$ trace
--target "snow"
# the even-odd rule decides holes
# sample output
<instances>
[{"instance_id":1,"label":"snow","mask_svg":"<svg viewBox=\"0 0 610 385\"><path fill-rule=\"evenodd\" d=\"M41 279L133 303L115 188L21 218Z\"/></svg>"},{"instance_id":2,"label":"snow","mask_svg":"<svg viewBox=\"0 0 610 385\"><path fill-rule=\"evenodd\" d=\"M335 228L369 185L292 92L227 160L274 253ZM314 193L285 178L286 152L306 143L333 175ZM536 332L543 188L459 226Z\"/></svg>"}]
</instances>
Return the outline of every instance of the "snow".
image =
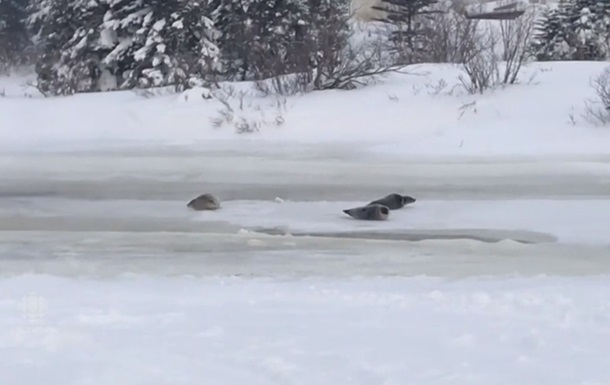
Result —
<instances>
[{"instance_id":1,"label":"snow","mask_svg":"<svg viewBox=\"0 0 610 385\"><path fill-rule=\"evenodd\" d=\"M158 32L159 31L160 31L164 28L166 24L166 20L164 18L157 21L153 24L152 29Z\"/></svg>"},{"instance_id":2,"label":"snow","mask_svg":"<svg viewBox=\"0 0 610 385\"><path fill-rule=\"evenodd\" d=\"M184 28L183 19L178 19L180 20L177 20L172 23L172 27L178 29L182 29Z\"/></svg>"},{"instance_id":3,"label":"snow","mask_svg":"<svg viewBox=\"0 0 610 385\"><path fill-rule=\"evenodd\" d=\"M137 277L115 281L87 281L35 276L24 276L0 281L0 347L6 353L0 363L0 381L7 384L52 382L90 384L264 384L275 383L306 384L350 383L355 384L403 384L407 383L488 385L521 383L567 385L608 383L607 357L610 338L610 291L607 278L561 279L546 277L527 279L442 281L424 278L404 279L370 279L277 281L228 278L192 279L168 279Z\"/></svg>"},{"instance_id":4,"label":"snow","mask_svg":"<svg viewBox=\"0 0 610 385\"><path fill-rule=\"evenodd\" d=\"M320 92L286 97L261 96L250 84L224 84L223 93L198 87L177 95L167 89L91 94L44 99L19 76L0 78L0 166L0 383L149 384L410 384L608 384L610 347L610 240L606 231L610 214L610 130L584 121L585 101L594 95L589 81L606 67L606 63L560 63L528 64L518 85L468 96L459 85L460 69L449 65L418 65L361 90ZM417 203L391 213L387 222L358 222L340 212L392 192L415 196ZM187 201L206 191L220 197L222 208L214 212L188 211ZM236 134L235 122L257 123L258 132ZM212 122L228 104L233 117L214 128Z\"/></svg>"},{"instance_id":5,"label":"snow","mask_svg":"<svg viewBox=\"0 0 610 385\"><path fill-rule=\"evenodd\" d=\"M269 145L276 143L351 143L371 151L409 156L538 156L588 154L607 154L610 150L610 130L590 124L584 118L586 101L595 96L590 81L606 67L606 63L575 62L535 63L525 67L519 84L480 95L467 95L460 85L459 77L463 73L458 67L447 65L419 65L408 68L410 75L393 74L379 84L355 91L326 91L287 97L261 97L251 84L230 85L235 91L217 93L217 98L207 99L200 96L210 92L205 89L194 89L178 95L160 90L149 93L115 92L108 94L91 94L45 100L39 97L24 99L21 91L7 88L7 96L0 105L0 143L6 148L77 147L90 144L132 143L187 144L195 147L211 141L232 139L235 145L246 147L253 141ZM237 117L242 117L261 128L250 135L237 135L236 121L215 128L212 121L221 118L226 107L222 101L228 102Z\"/></svg>"},{"instance_id":6,"label":"snow","mask_svg":"<svg viewBox=\"0 0 610 385\"><path fill-rule=\"evenodd\" d=\"M117 40L116 31L111 28L107 27L109 28L104 28L100 33L99 42L100 46L104 48L110 48L114 47Z\"/></svg>"}]
</instances>

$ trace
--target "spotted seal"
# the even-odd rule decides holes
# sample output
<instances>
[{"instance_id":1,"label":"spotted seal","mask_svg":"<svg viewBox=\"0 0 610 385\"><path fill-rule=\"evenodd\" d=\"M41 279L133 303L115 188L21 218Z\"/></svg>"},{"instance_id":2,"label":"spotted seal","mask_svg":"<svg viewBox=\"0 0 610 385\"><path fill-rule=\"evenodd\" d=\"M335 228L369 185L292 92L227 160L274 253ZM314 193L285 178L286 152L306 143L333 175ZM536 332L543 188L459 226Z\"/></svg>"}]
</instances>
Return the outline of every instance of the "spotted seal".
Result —
<instances>
[{"instance_id":1,"label":"spotted seal","mask_svg":"<svg viewBox=\"0 0 610 385\"><path fill-rule=\"evenodd\" d=\"M383 198L370 202L369 205L378 204L385 206L391 210L399 209L409 204L416 202L416 199L412 197L400 195L400 194L393 193L388 195Z\"/></svg>"},{"instance_id":2,"label":"spotted seal","mask_svg":"<svg viewBox=\"0 0 610 385\"><path fill-rule=\"evenodd\" d=\"M358 207L343 210L344 213L356 219L365 220L386 220L389 215L389 208L380 204L373 204L369 205Z\"/></svg>"},{"instance_id":3,"label":"spotted seal","mask_svg":"<svg viewBox=\"0 0 610 385\"><path fill-rule=\"evenodd\" d=\"M192 209L198 211L209 210L216 210L220 208L220 203L218 199L214 196L212 194L206 193L195 198L190 201L186 206Z\"/></svg>"}]
</instances>

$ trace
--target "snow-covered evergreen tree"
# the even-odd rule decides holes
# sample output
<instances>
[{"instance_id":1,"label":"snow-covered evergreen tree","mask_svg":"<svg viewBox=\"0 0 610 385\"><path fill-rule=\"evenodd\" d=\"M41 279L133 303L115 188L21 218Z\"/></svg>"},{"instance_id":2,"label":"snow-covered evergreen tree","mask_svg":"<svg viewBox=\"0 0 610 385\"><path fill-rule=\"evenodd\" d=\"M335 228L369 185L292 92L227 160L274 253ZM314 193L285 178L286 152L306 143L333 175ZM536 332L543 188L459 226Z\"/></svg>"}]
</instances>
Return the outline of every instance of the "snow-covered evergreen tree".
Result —
<instances>
[{"instance_id":1,"label":"snow-covered evergreen tree","mask_svg":"<svg viewBox=\"0 0 610 385\"><path fill-rule=\"evenodd\" d=\"M132 85L124 79L130 77L136 65L133 50L134 37L135 33L142 26L143 19L149 10L143 3L143 0L105 0L108 5L108 8L103 15L100 27L100 45L107 48L109 51L104 57L101 62L103 82L104 88L111 89L126 89Z\"/></svg>"},{"instance_id":2,"label":"snow-covered evergreen tree","mask_svg":"<svg viewBox=\"0 0 610 385\"><path fill-rule=\"evenodd\" d=\"M222 76L228 79L250 80L263 78L289 72L293 72L302 60L297 51L303 36L303 24L312 2L303 0L217 0L215 4L214 23L221 32L221 36L218 43L221 51L222 71Z\"/></svg>"},{"instance_id":3,"label":"snow-covered evergreen tree","mask_svg":"<svg viewBox=\"0 0 610 385\"><path fill-rule=\"evenodd\" d=\"M571 39L570 44L573 49L572 60L597 60L605 58L604 48L600 43L600 32L602 32L599 28L600 20L604 16L599 11L598 0L574 0L570 5L568 12L569 29L571 32ZM607 33L604 32L603 37L607 38Z\"/></svg>"},{"instance_id":4,"label":"snow-covered evergreen tree","mask_svg":"<svg viewBox=\"0 0 610 385\"><path fill-rule=\"evenodd\" d=\"M359 56L359 49L352 46L351 38L353 34L352 25L350 21L350 0L311 0L312 7L307 22L307 31L306 38L308 42L310 56L313 69L312 74L313 87L317 89L340 88L350 87L345 80L345 76L352 76L354 67L366 68L370 63L362 62Z\"/></svg>"},{"instance_id":5,"label":"snow-covered evergreen tree","mask_svg":"<svg viewBox=\"0 0 610 385\"><path fill-rule=\"evenodd\" d=\"M38 77L38 86L41 91L51 94L70 94L75 92L96 91L98 86L97 82L99 75L99 63L104 52L98 52L98 48L95 43L99 34L97 27L103 13L103 3L93 0L35 0L32 4L29 25L39 46L39 55L36 65L36 70Z\"/></svg>"},{"instance_id":6,"label":"snow-covered evergreen tree","mask_svg":"<svg viewBox=\"0 0 610 385\"><path fill-rule=\"evenodd\" d=\"M403 61L417 61L422 51L426 49L424 42L424 36L426 33L424 19L440 11L433 9L439 0L382 0L379 7L388 13L387 19L392 22L396 27L392 35L392 39L403 57Z\"/></svg>"},{"instance_id":7,"label":"snow-covered evergreen tree","mask_svg":"<svg viewBox=\"0 0 610 385\"><path fill-rule=\"evenodd\" d=\"M254 36L249 32L253 22L249 14L251 0L216 0L214 3L213 22L217 29L221 31L218 41L218 46L220 50L220 62L219 75L224 79L232 79L236 78L242 80L247 79L250 71L249 55L248 55L250 48L253 44Z\"/></svg>"},{"instance_id":8,"label":"snow-covered evergreen tree","mask_svg":"<svg viewBox=\"0 0 610 385\"><path fill-rule=\"evenodd\" d=\"M114 48L104 60L105 66L115 69L120 88L147 87L171 85L178 85L182 88L203 81L212 68L217 65L218 49L215 43L217 32L208 16L209 6L207 0L140 0L134 1L112 0L111 10L104 16L102 34L107 42L113 42Z\"/></svg>"},{"instance_id":9,"label":"snow-covered evergreen tree","mask_svg":"<svg viewBox=\"0 0 610 385\"><path fill-rule=\"evenodd\" d=\"M571 60L573 53L573 49L570 44L571 34L569 29L567 9L563 4L546 12L538 23L535 28L535 38L532 47L533 52L538 61L566 60Z\"/></svg>"},{"instance_id":10,"label":"snow-covered evergreen tree","mask_svg":"<svg viewBox=\"0 0 610 385\"><path fill-rule=\"evenodd\" d=\"M335 79L338 71L342 71L357 62L353 53L345 55L350 49L349 0L32 0L28 27L35 37L41 52L37 62L38 85L43 92L54 94L175 85L179 89L212 81L232 79L251 80L298 72L307 74L317 88L335 87L325 79Z\"/></svg>"},{"instance_id":11,"label":"snow-covered evergreen tree","mask_svg":"<svg viewBox=\"0 0 610 385\"><path fill-rule=\"evenodd\" d=\"M208 16L207 0L35 0L28 23L39 38L42 53L37 63L38 83L42 91L52 94L66 94L78 92L174 85L184 88L202 81L214 65L219 51L214 43L214 29Z\"/></svg>"},{"instance_id":12,"label":"snow-covered evergreen tree","mask_svg":"<svg viewBox=\"0 0 610 385\"><path fill-rule=\"evenodd\" d=\"M0 0L0 68L3 65L17 65L23 62L25 49L29 46L29 39L25 23L27 6L27 0Z\"/></svg>"},{"instance_id":13,"label":"snow-covered evergreen tree","mask_svg":"<svg viewBox=\"0 0 610 385\"><path fill-rule=\"evenodd\" d=\"M307 4L300 0L267 0L259 3L259 9L260 27L255 42L258 49L257 66L259 72L262 77L267 77L297 71L304 59L298 43L303 42L307 17L315 10L307 9ZM275 58L275 61L270 61L269 58ZM265 65L270 62L271 66Z\"/></svg>"},{"instance_id":14,"label":"snow-covered evergreen tree","mask_svg":"<svg viewBox=\"0 0 610 385\"><path fill-rule=\"evenodd\" d=\"M533 48L538 60L604 60L610 57L610 0L571 0L570 2L560 3L557 8L546 13L537 27L536 39Z\"/></svg>"}]
</instances>

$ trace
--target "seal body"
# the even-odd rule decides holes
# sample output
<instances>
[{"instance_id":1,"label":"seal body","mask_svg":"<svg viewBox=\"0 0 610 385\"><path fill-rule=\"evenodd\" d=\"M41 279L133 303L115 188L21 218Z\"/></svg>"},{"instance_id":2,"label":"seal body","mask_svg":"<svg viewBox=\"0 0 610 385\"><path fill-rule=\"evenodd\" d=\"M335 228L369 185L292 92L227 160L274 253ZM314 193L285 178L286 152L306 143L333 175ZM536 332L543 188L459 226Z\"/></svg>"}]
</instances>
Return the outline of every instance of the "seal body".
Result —
<instances>
[{"instance_id":1,"label":"seal body","mask_svg":"<svg viewBox=\"0 0 610 385\"><path fill-rule=\"evenodd\" d=\"M216 210L220 207L220 203L218 199L211 194L206 193L206 194L201 195L190 201L186 206L192 209L198 211L209 210Z\"/></svg>"},{"instance_id":2,"label":"seal body","mask_svg":"<svg viewBox=\"0 0 610 385\"><path fill-rule=\"evenodd\" d=\"M373 204L365 206L357 207L343 210L344 213L356 219L365 220L386 220L389 215L389 208L380 204Z\"/></svg>"},{"instance_id":3,"label":"seal body","mask_svg":"<svg viewBox=\"0 0 610 385\"><path fill-rule=\"evenodd\" d=\"M391 210L399 209L409 204L413 203L417 200L413 197L400 195L401 194L392 193L383 198L370 202L369 205L375 204L379 204L387 207Z\"/></svg>"}]
</instances>

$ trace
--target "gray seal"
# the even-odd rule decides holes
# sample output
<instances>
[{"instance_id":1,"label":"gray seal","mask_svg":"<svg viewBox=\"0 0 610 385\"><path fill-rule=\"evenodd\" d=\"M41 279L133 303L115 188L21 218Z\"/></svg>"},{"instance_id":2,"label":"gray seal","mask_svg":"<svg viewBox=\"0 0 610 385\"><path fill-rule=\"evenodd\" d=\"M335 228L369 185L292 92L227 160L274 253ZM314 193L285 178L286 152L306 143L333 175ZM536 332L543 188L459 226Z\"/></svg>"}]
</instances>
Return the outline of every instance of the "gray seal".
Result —
<instances>
[{"instance_id":1,"label":"gray seal","mask_svg":"<svg viewBox=\"0 0 610 385\"><path fill-rule=\"evenodd\" d=\"M211 194L206 193L195 198L190 201L186 206L192 209L198 211L209 210L216 210L220 207L220 203L218 199Z\"/></svg>"},{"instance_id":2,"label":"gray seal","mask_svg":"<svg viewBox=\"0 0 610 385\"><path fill-rule=\"evenodd\" d=\"M343 210L344 213L356 219L365 220L386 220L389 215L389 211L388 207L378 204L372 204L365 206L352 208Z\"/></svg>"},{"instance_id":3,"label":"gray seal","mask_svg":"<svg viewBox=\"0 0 610 385\"><path fill-rule=\"evenodd\" d=\"M400 195L401 194L392 193L383 198L370 202L369 205L378 204L383 205L387 207L391 210L399 209L409 204L416 202L416 199L412 197Z\"/></svg>"}]
</instances>

